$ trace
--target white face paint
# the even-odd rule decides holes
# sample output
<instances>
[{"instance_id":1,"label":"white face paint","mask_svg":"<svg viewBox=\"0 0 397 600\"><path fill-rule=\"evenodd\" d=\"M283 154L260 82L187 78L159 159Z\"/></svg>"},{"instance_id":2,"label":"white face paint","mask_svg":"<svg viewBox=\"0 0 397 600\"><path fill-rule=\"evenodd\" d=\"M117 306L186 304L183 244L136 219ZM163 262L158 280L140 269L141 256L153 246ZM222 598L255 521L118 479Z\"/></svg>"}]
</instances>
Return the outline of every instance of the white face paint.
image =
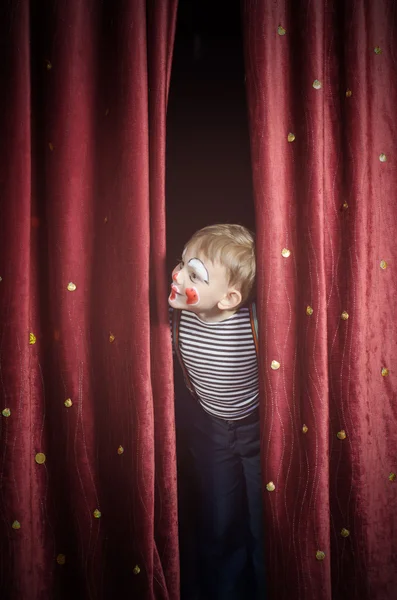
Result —
<instances>
[{"instance_id":1,"label":"white face paint","mask_svg":"<svg viewBox=\"0 0 397 600\"><path fill-rule=\"evenodd\" d=\"M188 263L188 264L204 282L209 283L209 277L208 272L206 268L201 260L197 258L192 258Z\"/></svg>"}]
</instances>

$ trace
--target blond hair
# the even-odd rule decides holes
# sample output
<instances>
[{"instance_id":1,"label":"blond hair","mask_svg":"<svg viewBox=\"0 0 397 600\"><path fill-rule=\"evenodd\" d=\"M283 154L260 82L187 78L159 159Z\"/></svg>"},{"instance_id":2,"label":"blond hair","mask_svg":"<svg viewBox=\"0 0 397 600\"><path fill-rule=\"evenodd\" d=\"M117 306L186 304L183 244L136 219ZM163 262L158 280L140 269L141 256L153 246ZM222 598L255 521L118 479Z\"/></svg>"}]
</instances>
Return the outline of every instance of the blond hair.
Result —
<instances>
[{"instance_id":1,"label":"blond hair","mask_svg":"<svg viewBox=\"0 0 397 600\"><path fill-rule=\"evenodd\" d=\"M203 228L197 231L191 238L186 246L190 245L194 245L196 251L201 253L213 263L218 262L225 267L229 278L229 286L237 286L242 296L242 300L239 306L250 300L254 289L256 270L255 247L255 241L254 234L245 227L237 224L215 224Z\"/></svg>"}]
</instances>

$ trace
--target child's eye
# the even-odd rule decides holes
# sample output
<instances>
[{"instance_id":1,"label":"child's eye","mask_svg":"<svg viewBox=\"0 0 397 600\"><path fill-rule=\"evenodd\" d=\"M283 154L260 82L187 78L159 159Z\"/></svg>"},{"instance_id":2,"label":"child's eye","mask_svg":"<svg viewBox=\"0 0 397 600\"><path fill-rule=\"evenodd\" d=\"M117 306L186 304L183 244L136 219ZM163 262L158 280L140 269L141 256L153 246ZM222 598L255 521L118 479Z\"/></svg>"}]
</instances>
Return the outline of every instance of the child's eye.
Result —
<instances>
[{"instance_id":1,"label":"child's eye","mask_svg":"<svg viewBox=\"0 0 397 600\"><path fill-rule=\"evenodd\" d=\"M197 275L194 273L193 272L190 276L191 280L193 281L197 280Z\"/></svg>"}]
</instances>

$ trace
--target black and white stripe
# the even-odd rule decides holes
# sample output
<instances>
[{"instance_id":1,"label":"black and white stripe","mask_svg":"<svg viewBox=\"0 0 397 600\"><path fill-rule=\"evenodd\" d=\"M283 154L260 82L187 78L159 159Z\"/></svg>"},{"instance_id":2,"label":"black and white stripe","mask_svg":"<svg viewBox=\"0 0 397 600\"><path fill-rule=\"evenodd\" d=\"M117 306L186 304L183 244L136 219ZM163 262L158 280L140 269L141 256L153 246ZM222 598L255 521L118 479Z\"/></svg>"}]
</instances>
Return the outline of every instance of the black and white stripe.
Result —
<instances>
[{"instance_id":1,"label":"black and white stripe","mask_svg":"<svg viewBox=\"0 0 397 600\"><path fill-rule=\"evenodd\" d=\"M242 307L231 317L221 322L207 324L192 312L182 310L179 329L179 341L180 353L192 384L203 408L212 415L229 420L237 420L250 414L259 404L259 390L257 356L251 326L248 307ZM170 314L172 322L172 308Z\"/></svg>"}]
</instances>

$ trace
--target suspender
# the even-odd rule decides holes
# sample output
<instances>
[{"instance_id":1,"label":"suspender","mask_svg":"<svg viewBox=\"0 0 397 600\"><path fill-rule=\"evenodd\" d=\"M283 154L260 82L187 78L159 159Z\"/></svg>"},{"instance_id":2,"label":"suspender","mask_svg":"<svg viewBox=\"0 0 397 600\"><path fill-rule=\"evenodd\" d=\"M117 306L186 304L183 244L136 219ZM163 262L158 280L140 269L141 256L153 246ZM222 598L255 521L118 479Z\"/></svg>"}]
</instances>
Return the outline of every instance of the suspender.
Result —
<instances>
[{"instance_id":1,"label":"suspender","mask_svg":"<svg viewBox=\"0 0 397 600\"><path fill-rule=\"evenodd\" d=\"M181 316L181 310L175 309L174 308L172 318L173 345L184 375L185 383L192 396L197 397L188 375L188 373L182 358L179 345L179 327ZM257 355L258 353L258 326L256 306L255 302L251 302L249 306L250 322Z\"/></svg>"}]
</instances>

